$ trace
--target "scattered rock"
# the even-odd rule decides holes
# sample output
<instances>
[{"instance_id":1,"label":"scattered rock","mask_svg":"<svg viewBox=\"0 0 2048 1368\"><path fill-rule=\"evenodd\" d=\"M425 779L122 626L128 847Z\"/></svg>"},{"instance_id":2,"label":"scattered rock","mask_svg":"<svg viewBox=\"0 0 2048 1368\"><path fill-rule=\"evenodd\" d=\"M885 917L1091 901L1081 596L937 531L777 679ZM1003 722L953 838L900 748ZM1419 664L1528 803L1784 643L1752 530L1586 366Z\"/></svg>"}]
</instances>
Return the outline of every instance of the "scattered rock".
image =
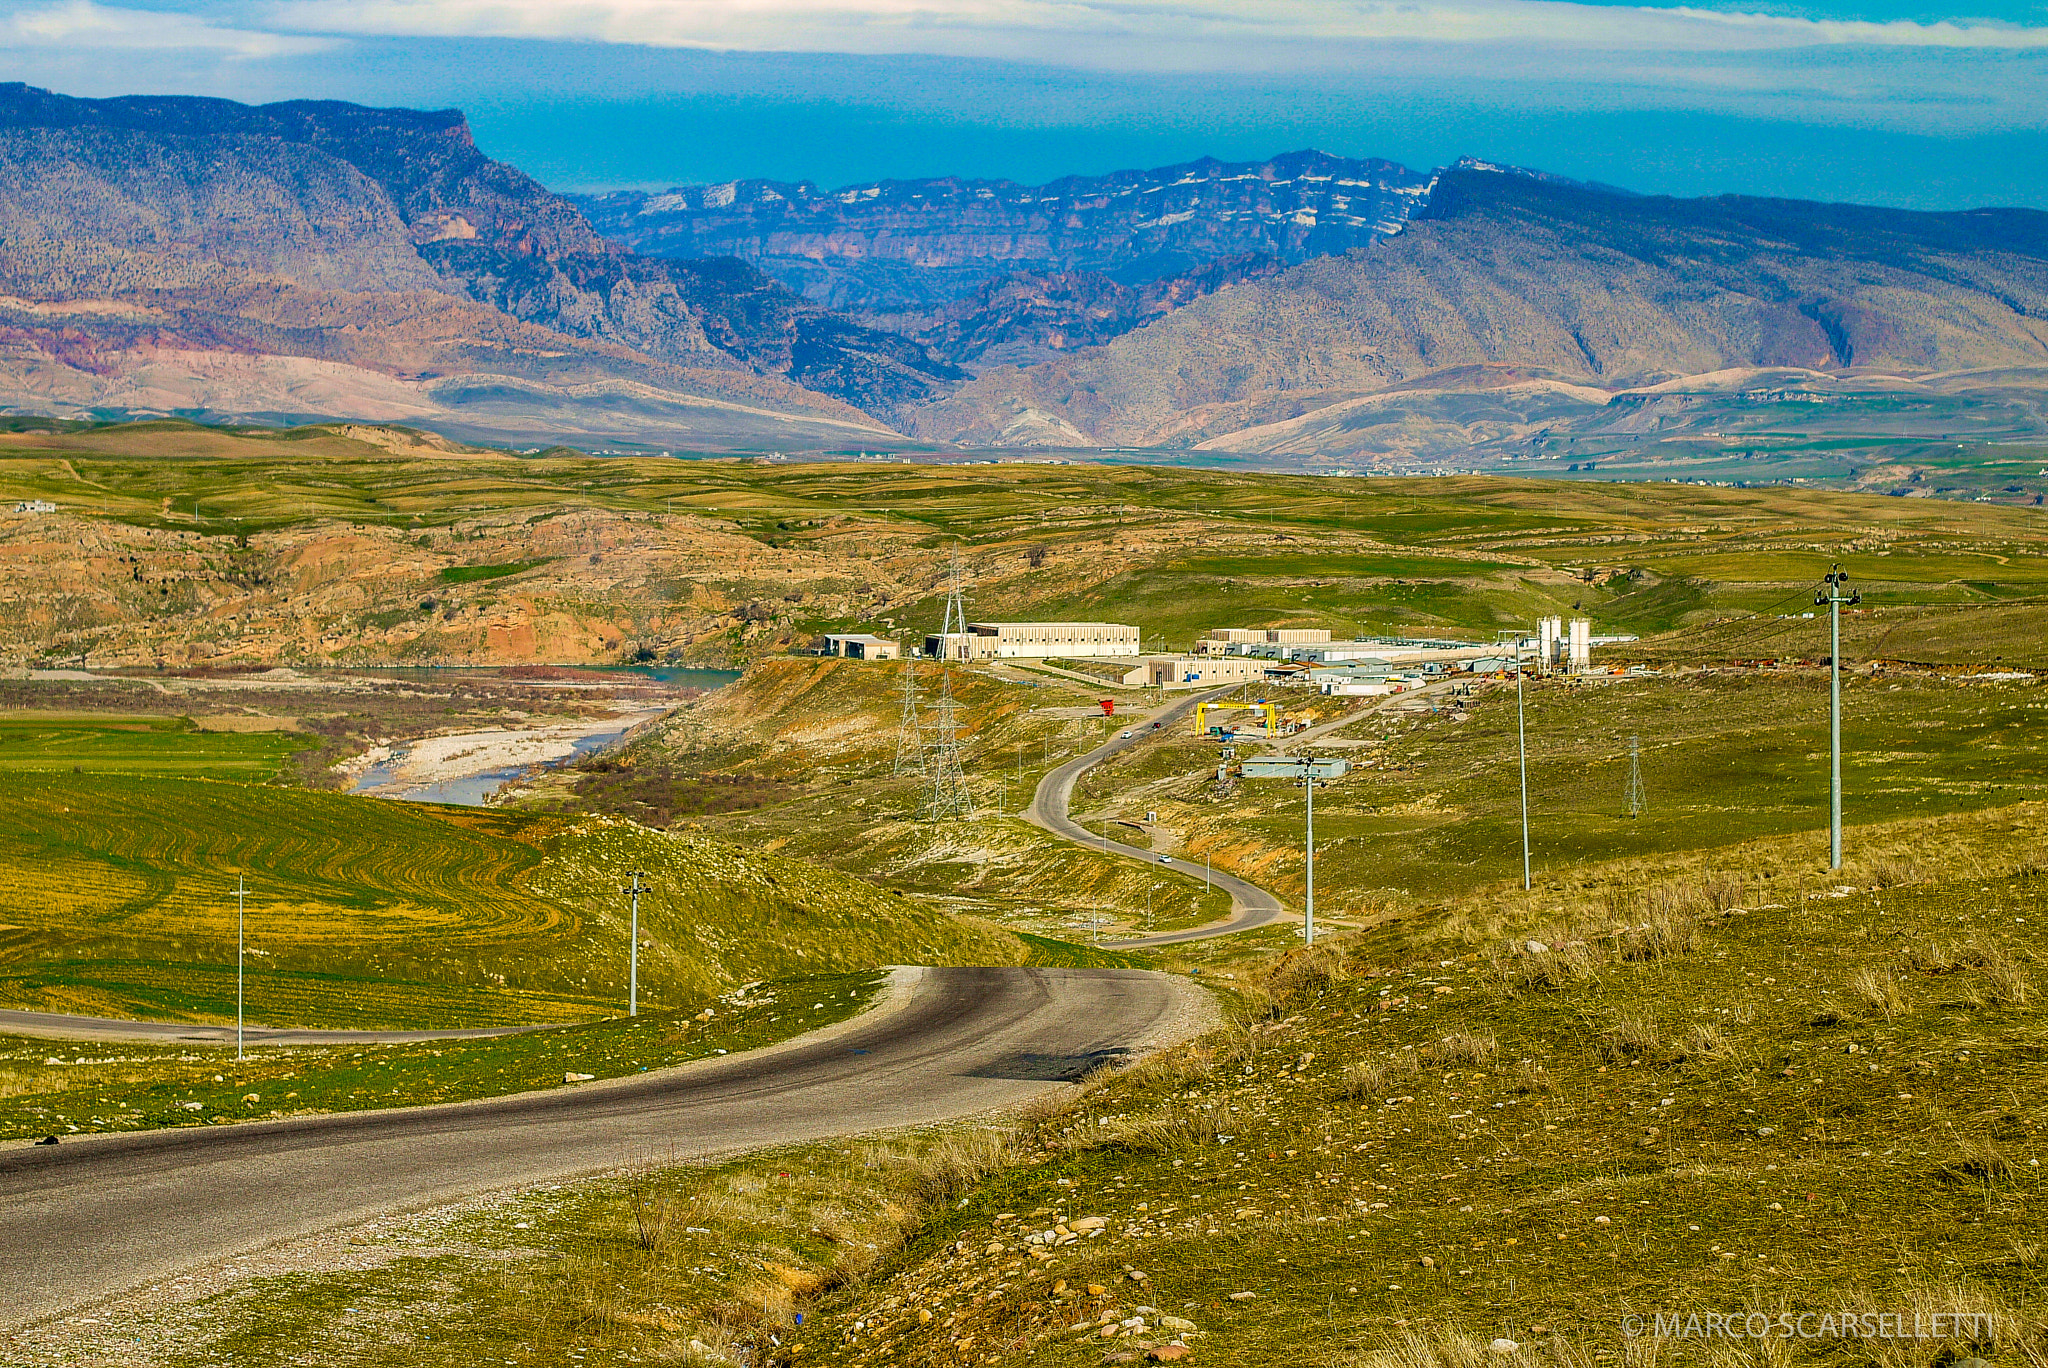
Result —
<instances>
[{"instance_id":1,"label":"scattered rock","mask_svg":"<svg viewBox=\"0 0 2048 1368\"><path fill-rule=\"evenodd\" d=\"M1594 1218L1594 1224L1599 1225L1606 1225L1611 1224L1611 1218L1605 1215L1599 1215Z\"/></svg>"},{"instance_id":2,"label":"scattered rock","mask_svg":"<svg viewBox=\"0 0 2048 1368\"><path fill-rule=\"evenodd\" d=\"M1423 1256L1419 1261L1419 1265L1424 1268L1432 1268L1436 1267L1436 1261L1430 1256Z\"/></svg>"},{"instance_id":3,"label":"scattered rock","mask_svg":"<svg viewBox=\"0 0 2048 1368\"><path fill-rule=\"evenodd\" d=\"M1180 1361L1186 1359L1190 1352L1186 1345L1168 1344L1155 1347L1146 1352L1146 1358L1151 1361L1163 1363Z\"/></svg>"},{"instance_id":4,"label":"scattered rock","mask_svg":"<svg viewBox=\"0 0 2048 1368\"><path fill-rule=\"evenodd\" d=\"M587 1073L565 1072L563 1078L563 1083L572 1083L593 1080L595 1076Z\"/></svg>"},{"instance_id":5,"label":"scattered rock","mask_svg":"<svg viewBox=\"0 0 2048 1368\"><path fill-rule=\"evenodd\" d=\"M1247 1302L1255 1299L1256 1294L1249 1291L1238 1291L1228 1295L1229 1300L1240 1302Z\"/></svg>"},{"instance_id":6,"label":"scattered rock","mask_svg":"<svg viewBox=\"0 0 2048 1368\"><path fill-rule=\"evenodd\" d=\"M1084 1233L1093 1230L1106 1228L1110 1222L1105 1218L1093 1216L1076 1219L1067 1227L1074 1232Z\"/></svg>"},{"instance_id":7,"label":"scattered rock","mask_svg":"<svg viewBox=\"0 0 2048 1368\"><path fill-rule=\"evenodd\" d=\"M1532 939L1525 943L1525 949L1532 954L1542 954L1548 952L1549 946L1540 941Z\"/></svg>"},{"instance_id":8,"label":"scattered rock","mask_svg":"<svg viewBox=\"0 0 2048 1368\"><path fill-rule=\"evenodd\" d=\"M986 1247L984 1253L988 1255L994 1255L1002 1253L1005 1247L999 1240L991 1243Z\"/></svg>"},{"instance_id":9,"label":"scattered rock","mask_svg":"<svg viewBox=\"0 0 2048 1368\"><path fill-rule=\"evenodd\" d=\"M1173 1333L1183 1333L1194 1332L1197 1328L1196 1323L1181 1317L1166 1315L1161 1315L1158 1320L1158 1324L1161 1329Z\"/></svg>"},{"instance_id":10,"label":"scattered rock","mask_svg":"<svg viewBox=\"0 0 2048 1368\"><path fill-rule=\"evenodd\" d=\"M1519 1348L1518 1342L1503 1337L1494 1339L1489 1346L1490 1351L1496 1354L1507 1355L1517 1353Z\"/></svg>"},{"instance_id":11,"label":"scattered rock","mask_svg":"<svg viewBox=\"0 0 2048 1368\"><path fill-rule=\"evenodd\" d=\"M1089 1284L1086 1289L1087 1295L1094 1297L1099 1297L1104 1296L1107 1290L1105 1286L1098 1284Z\"/></svg>"}]
</instances>

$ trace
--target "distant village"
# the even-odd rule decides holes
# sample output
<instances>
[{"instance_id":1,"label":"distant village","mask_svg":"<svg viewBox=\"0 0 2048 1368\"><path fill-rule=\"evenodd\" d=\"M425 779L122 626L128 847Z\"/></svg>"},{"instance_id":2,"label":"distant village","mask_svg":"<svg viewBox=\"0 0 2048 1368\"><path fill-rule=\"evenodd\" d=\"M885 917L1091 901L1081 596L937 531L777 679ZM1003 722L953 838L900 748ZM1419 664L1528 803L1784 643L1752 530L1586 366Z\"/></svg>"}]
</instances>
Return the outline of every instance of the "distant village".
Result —
<instances>
[{"instance_id":1,"label":"distant village","mask_svg":"<svg viewBox=\"0 0 2048 1368\"><path fill-rule=\"evenodd\" d=\"M1338 641L1324 628L1225 627L1208 630L1189 653L1146 653L1139 626L1094 622L971 622L963 632L929 634L910 654L917 658L975 663L1008 660L1065 660L1092 667L1101 681L1126 687L1202 689L1237 683L1261 683L1313 689L1324 695L1380 695L1398 693L1453 673L1500 674L1522 668L1570 674L1593 674L1593 648L1635 641L1634 635L1593 636L1589 618L1546 617L1538 621L1535 635L1487 643L1447 639L1373 636ZM820 655L863 660L900 660L905 652L896 639L870 633L835 633L822 635L813 649Z\"/></svg>"}]
</instances>

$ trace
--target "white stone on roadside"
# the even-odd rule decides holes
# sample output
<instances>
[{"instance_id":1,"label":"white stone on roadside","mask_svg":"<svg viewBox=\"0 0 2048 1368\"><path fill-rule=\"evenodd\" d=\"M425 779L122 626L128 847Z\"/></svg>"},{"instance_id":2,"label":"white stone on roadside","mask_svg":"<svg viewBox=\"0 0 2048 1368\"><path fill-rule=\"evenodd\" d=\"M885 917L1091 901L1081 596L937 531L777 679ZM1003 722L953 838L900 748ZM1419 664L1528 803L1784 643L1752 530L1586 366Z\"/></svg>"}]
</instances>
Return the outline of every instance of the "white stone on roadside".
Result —
<instances>
[{"instance_id":1,"label":"white stone on roadside","mask_svg":"<svg viewBox=\"0 0 2048 1368\"><path fill-rule=\"evenodd\" d=\"M575 1072L565 1072L563 1076L563 1083L590 1081L596 1077L592 1074Z\"/></svg>"}]
</instances>

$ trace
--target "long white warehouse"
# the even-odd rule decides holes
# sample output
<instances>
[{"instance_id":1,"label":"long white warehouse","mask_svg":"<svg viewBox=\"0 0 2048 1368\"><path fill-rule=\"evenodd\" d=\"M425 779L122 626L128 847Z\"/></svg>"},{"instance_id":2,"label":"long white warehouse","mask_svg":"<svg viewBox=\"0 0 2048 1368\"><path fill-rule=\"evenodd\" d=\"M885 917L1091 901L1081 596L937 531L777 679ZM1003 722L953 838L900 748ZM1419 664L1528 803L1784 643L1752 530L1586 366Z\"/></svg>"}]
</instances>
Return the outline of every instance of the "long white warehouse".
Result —
<instances>
[{"instance_id":1,"label":"long white warehouse","mask_svg":"<svg viewBox=\"0 0 2048 1368\"><path fill-rule=\"evenodd\" d=\"M965 633L926 636L925 655L935 658L943 655L951 659L1136 657L1141 651L1140 628L1122 624L1073 622L970 622Z\"/></svg>"}]
</instances>

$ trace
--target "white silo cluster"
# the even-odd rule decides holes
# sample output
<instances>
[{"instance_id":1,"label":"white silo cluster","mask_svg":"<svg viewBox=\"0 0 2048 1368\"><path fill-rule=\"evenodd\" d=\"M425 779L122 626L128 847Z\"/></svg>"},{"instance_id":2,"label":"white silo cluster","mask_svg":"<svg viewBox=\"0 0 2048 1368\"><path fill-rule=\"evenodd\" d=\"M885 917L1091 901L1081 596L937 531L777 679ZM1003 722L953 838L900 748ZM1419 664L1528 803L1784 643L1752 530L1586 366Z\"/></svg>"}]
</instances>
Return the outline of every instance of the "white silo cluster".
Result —
<instances>
[{"instance_id":1,"label":"white silo cluster","mask_svg":"<svg viewBox=\"0 0 2048 1368\"><path fill-rule=\"evenodd\" d=\"M1561 667L1570 673L1583 673L1590 669L1591 624L1589 619L1573 618L1568 627L1561 615L1539 618L1537 660L1541 670L1546 673Z\"/></svg>"}]
</instances>

